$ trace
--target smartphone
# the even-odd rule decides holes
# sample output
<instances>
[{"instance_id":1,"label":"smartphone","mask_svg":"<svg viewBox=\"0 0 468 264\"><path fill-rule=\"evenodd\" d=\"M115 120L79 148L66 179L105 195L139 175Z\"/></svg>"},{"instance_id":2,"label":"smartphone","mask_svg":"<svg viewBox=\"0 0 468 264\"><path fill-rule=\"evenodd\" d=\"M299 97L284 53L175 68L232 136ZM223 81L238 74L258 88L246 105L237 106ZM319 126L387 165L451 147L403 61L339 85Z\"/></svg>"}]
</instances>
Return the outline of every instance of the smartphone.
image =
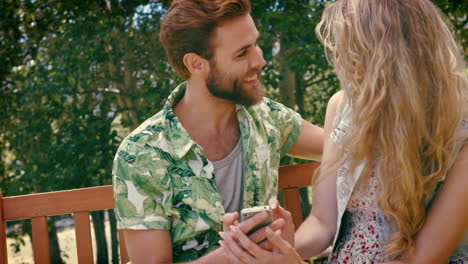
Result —
<instances>
[{"instance_id":1,"label":"smartphone","mask_svg":"<svg viewBox=\"0 0 468 264\"><path fill-rule=\"evenodd\" d=\"M268 204L264 206L259 206L241 209L241 221L244 221L248 219L261 212L266 212L268 215L267 219L256 226L245 234L249 235L253 233L259 229L268 225L272 223L272 213L271 208Z\"/></svg>"}]
</instances>

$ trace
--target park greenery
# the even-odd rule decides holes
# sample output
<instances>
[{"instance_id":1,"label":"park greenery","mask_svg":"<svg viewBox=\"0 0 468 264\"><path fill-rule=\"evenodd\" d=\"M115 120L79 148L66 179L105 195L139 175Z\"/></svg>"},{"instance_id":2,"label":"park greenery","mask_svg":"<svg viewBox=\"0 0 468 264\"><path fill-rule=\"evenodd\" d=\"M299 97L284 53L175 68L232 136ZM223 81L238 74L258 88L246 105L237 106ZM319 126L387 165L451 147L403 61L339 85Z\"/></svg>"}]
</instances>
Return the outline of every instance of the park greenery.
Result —
<instances>
[{"instance_id":1,"label":"park greenery","mask_svg":"<svg viewBox=\"0 0 468 264\"><path fill-rule=\"evenodd\" d=\"M181 80L168 64L159 39L159 26L170 1L85 0L81 1L59 0L2 0L0 6L0 191L6 196L111 184L111 170L113 157L121 140L140 123L160 110L169 93ZM314 29L327 2L323 0L252 0L252 15L261 34L260 44L267 62L263 75L268 96L300 112L305 120L323 126L325 108L329 97L339 89L336 77L326 60L322 47L315 35ZM454 25L458 35L465 48L467 39L467 7L463 0L434 0ZM117 262L116 251L109 257L105 245L116 241L105 241L103 228L95 228L98 241L98 263ZM53 263L67 262L60 253L53 225L50 231ZM102 227L104 213L92 213L94 227ZM286 158L282 163L297 162ZM115 230L115 221L110 222Z\"/></svg>"}]
</instances>

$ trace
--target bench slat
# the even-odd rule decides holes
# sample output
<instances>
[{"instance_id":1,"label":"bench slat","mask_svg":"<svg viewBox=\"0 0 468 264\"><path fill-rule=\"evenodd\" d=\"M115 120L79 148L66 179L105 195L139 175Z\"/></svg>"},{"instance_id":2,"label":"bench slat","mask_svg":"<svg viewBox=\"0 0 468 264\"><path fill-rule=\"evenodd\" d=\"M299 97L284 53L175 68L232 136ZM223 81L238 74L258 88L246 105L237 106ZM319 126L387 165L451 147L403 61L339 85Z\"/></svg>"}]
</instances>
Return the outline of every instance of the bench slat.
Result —
<instances>
[{"instance_id":1,"label":"bench slat","mask_svg":"<svg viewBox=\"0 0 468 264\"><path fill-rule=\"evenodd\" d=\"M0 193L0 264L7 264L8 262L7 251L6 232L5 223L3 217L3 206L2 208L3 200L3 196L1 192Z\"/></svg>"},{"instance_id":2,"label":"bench slat","mask_svg":"<svg viewBox=\"0 0 468 264\"><path fill-rule=\"evenodd\" d=\"M40 217L35 217L31 219L32 229L32 242L34 258L35 263L42 263L46 264L50 263L50 257L49 242L47 222L47 216L42 216Z\"/></svg>"},{"instance_id":3,"label":"bench slat","mask_svg":"<svg viewBox=\"0 0 468 264\"><path fill-rule=\"evenodd\" d=\"M278 187L279 189L296 188L311 185L314 172L320 164L318 161L314 163L309 163L293 165L283 166L279 167L279 180Z\"/></svg>"},{"instance_id":4,"label":"bench slat","mask_svg":"<svg viewBox=\"0 0 468 264\"><path fill-rule=\"evenodd\" d=\"M59 215L83 211L93 211L114 208L114 202L112 186L108 185L106 186L94 187L62 191L24 195L3 198L3 203L4 221L16 220L41 216Z\"/></svg>"},{"instance_id":5,"label":"bench slat","mask_svg":"<svg viewBox=\"0 0 468 264\"><path fill-rule=\"evenodd\" d=\"M120 262L121 264L125 264L130 261L129 258L126 248L126 246L124 238L124 231L119 229L118 232L119 247L120 255Z\"/></svg>"},{"instance_id":6,"label":"bench slat","mask_svg":"<svg viewBox=\"0 0 468 264\"><path fill-rule=\"evenodd\" d=\"M290 212L292 216L295 229L297 229L302 222L303 220L300 199L299 189L295 188L292 188L288 189L284 189L285 207Z\"/></svg>"},{"instance_id":7,"label":"bench slat","mask_svg":"<svg viewBox=\"0 0 468 264\"><path fill-rule=\"evenodd\" d=\"M74 214L76 240L78 261L80 264L84 263L88 263L93 264L93 254L91 233L90 220L89 216L89 212L78 212Z\"/></svg>"}]
</instances>

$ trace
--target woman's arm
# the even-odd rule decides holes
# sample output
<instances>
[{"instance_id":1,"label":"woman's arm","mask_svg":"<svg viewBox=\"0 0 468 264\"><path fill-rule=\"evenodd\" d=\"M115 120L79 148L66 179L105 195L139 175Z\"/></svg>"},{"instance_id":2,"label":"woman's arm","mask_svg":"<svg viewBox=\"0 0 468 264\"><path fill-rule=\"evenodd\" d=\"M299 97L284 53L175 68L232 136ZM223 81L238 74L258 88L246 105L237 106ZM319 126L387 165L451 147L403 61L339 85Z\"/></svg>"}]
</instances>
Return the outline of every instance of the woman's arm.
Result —
<instances>
[{"instance_id":1,"label":"woman's arm","mask_svg":"<svg viewBox=\"0 0 468 264\"><path fill-rule=\"evenodd\" d=\"M297 230L295 236L295 248L303 259L309 258L319 254L329 246L336 232L337 209L336 186L337 180L335 172L334 174L324 177L320 177L317 184L314 195L312 210L309 216ZM333 124L335 119L338 106L342 100L343 92L339 91L329 101L326 114L324 134L324 141L323 162L325 163L336 157L337 153L337 148L330 136L334 128Z\"/></svg>"}]
</instances>

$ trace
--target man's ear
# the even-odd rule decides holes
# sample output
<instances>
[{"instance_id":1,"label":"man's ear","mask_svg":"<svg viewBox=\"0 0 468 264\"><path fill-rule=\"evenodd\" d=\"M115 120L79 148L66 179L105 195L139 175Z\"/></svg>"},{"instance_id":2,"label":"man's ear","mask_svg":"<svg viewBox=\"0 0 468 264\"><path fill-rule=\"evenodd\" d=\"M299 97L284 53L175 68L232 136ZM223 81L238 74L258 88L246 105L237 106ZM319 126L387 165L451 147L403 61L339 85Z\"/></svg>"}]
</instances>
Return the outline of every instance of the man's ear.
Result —
<instances>
[{"instance_id":1,"label":"man's ear","mask_svg":"<svg viewBox=\"0 0 468 264\"><path fill-rule=\"evenodd\" d=\"M188 53L184 55L183 60L184 65L186 66L190 73L190 75L203 75L208 72L209 72L209 64L208 60L207 60L195 53Z\"/></svg>"}]
</instances>

